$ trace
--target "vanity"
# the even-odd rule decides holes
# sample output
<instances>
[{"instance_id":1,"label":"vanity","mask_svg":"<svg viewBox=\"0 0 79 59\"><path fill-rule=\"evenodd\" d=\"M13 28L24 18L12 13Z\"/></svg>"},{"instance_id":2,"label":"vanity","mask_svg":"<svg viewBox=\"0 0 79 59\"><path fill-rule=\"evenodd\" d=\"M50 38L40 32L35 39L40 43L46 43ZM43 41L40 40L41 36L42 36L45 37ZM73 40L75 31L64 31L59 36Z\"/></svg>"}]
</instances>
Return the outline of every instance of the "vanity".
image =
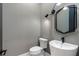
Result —
<instances>
[{"instance_id":1,"label":"vanity","mask_svg":"<svg viewBox=\"0 0 79 59\"><path fill-rule=\"evenodd\" d=\"M55 40L53 40L49 42L50 52L51 52L51 56L75 56L77 52L78 46L78 45L67 43L62 43L61 41Z\"/></svg>"}]
</instances>

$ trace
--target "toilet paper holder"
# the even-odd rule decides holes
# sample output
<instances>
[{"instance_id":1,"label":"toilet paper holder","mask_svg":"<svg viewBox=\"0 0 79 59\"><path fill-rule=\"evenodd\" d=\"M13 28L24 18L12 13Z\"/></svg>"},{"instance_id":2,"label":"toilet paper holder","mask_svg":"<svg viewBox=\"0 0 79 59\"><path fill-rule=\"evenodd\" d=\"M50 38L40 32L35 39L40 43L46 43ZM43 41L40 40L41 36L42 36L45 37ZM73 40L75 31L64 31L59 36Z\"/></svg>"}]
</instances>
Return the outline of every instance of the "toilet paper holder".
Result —
<instances>
[{"instance_id":1,"label":"toilet paper holder","mask_svg":"<svg viewBox=\"0 0 79 59\"><path fill-rule=\"evenodd\" d=\"M5 55L7 50L8 49L4 50L1 49L0 54L1 55Z\"/></svg>"}]
</instances>

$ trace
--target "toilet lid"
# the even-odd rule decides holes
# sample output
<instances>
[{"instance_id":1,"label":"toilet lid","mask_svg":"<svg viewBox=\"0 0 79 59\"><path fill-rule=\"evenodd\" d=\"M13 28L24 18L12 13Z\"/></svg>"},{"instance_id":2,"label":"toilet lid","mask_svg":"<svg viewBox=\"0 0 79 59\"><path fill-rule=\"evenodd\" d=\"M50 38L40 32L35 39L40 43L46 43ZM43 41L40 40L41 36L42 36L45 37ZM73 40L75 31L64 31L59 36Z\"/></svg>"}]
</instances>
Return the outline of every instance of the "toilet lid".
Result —
<instances>
[{"instance_id":1,"label":"toilet lid","mask_svg":"<svg viewBox=\"0 0 79 59\"><path fill-rule=\"evenodd\" d=\"M38 39L44 41L48 41L48 39L42 38Z\"/></svg>"},{"instance_id":2,"label":"toilet lid","mask_svg":"<svg viewBox=\"0 0 79 59\"><path fill-rule=\"evenodd\" d=\"M42 48L38 46L33 46L35 47L30 48L30 54L37 54L41 53L42 49Z\"/></svg>"}]
</instances>

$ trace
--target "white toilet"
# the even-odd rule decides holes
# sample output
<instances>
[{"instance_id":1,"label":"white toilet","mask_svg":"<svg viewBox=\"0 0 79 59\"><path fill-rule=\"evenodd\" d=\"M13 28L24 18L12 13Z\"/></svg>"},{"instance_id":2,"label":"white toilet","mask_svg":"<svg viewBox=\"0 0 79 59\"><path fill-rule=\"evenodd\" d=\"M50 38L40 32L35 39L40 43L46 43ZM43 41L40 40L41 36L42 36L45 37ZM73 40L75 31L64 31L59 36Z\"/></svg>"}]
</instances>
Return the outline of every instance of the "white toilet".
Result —
<instances>
[{"instance_id":1,"label":"white toilet","mask_svg":"<svg viewBox=\"0 0 79 59\"><path fill-rule=\"evenodd\" d=\"M33 56L43 56L44 54L44 50L43 49L47 48L47 43L48 39L40 38L39 39L40 46L35 46L29 49L30 55Z\"/></svg>"}]
</instances>

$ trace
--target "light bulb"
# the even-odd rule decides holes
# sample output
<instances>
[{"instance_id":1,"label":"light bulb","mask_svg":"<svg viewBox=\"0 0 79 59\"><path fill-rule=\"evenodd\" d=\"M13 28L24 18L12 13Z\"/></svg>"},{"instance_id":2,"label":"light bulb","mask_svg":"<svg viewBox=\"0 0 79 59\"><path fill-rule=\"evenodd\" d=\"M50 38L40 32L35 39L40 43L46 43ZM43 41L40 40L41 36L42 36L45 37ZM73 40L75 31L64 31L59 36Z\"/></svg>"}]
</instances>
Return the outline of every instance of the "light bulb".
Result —
<instances>
[{"instance_id":1,"label":"light bulb","mask_svg":"<svg viewBox=\"0 0 79 59\"><path fill-rule=\"evenodd\" d=\"M60 3L55 4L58 6L59 6L62 4Z\"/></svg>"},{"instance_id":2,"label":"light bulb","mask_svg":"<svg viewBox=\"0 0 79 59\"><path fill-rule=\"evenodd\" d=\"M67 10L68 8L69 7L64 7L63 10Z\"/></svg>"}]
</instances>

